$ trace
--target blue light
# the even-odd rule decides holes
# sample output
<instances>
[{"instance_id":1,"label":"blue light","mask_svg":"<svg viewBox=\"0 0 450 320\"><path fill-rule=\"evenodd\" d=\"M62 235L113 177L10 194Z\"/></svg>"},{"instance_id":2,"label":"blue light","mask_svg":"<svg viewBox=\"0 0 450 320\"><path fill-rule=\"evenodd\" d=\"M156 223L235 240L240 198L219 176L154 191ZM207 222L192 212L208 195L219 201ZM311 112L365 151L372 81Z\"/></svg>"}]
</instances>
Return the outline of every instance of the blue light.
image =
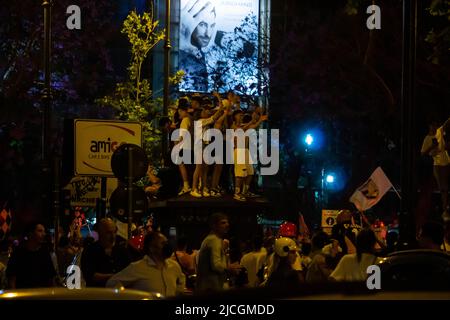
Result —
<instances>
[{"instance_id":1,"label":"blue light","mask_svg":"<svg viewBox=\"0 0 450 320\"><path fill-rule=\"evenodd\" d=\"M329 175L326 176L326 182L329 183L334 183L335 178L334 176L329 174Z\"/></svg>"},{"instance_id":2,"label":"blue light","mask_svg":"<svg viewBox=\"0 0 450 320\"><path fill-rule=\"evenodd\" d=\"M311 146L314 140L313 136L311 134L307 134L305 138L305 143L309 146Z\"/></svg>"}]
</instances>

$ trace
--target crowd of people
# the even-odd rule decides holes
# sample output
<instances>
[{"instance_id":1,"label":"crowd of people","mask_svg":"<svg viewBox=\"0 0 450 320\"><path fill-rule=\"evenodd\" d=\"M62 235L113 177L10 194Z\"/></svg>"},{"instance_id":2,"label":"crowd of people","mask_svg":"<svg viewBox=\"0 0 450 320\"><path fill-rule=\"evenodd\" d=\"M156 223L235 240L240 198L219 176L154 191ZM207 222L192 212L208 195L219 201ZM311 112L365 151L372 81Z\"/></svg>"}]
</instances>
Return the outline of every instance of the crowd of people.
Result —
<instances>
[{"instance_id":1,"label":"crowd of people","mask_svg":"<svg viewBox=\"0 0 450 320\"><path fill-rule=\"evenodd\" d=\"M166 297L188 294L206 294L227 289L265 287L282 288L287 290L299 288L305 283L325 283L333 281L343 281L348 282L365 281L367 267L378 263L380 258L397 249L397 242L379 238L369 225L355 230L352 225L352 214L342 210L330 233L320 230L315 231L311 237L299 233L296 224L286 221L279 227L277 236L258 234L250 241L228 238L230 223L228 216L222 213L213 213L209 220L210 232L204 239L198 250L188 250L189 238L178 238L176 247L172 247L170 237L150 227L141 229L130 242L118 236L116 223L111 218L103 218L96 225L96 236L82 239L78 230L71 228L69 236L61 236L55 251L42 223L32 223L25 231L25 238L13 248L2 246L2 259L0 263L1 289L10 289L67 286L67 276L71 266L78 265L82 272L81 287L131 288L153 293L159 293ZM431 220L421 226L417 239L418 248L448 252L450 248L450 223L442 224ZM136 236L143 241L136 241Z\"/></svg>"},{"instance_id":2,"label":"crowd of people","mask_svg":"<svg viewBox=\"0 0 450 320\"><path fill-rule=\"evenodd\" d=\"M209 221L210 233L205 237L197 251L190 248L188 239L182 237L175 239L154 228L151 222L135 230L130 241L118 231L118 223L110 218L103 218L97 222L93 233L84 239L81 234L83 217L77 214L66 234L59 234L55 246L43 223L36 222L28 225L21 240L13 242L2 241L0 248L0 289L6 289L67 286L68 272L73 265L79 266L82 273L80 281L83 287L131 288L149 292L158 292L167 298L188 293L205 294L230 288L274 287L288 289L300 288L304 283L326 283L335 281L356 282L367 279L367 267L378 263L382 257L399 249L398 232L389 232L384 239L376 233L364 214L359 213L359 225L355 228L355 214L344 209L337 217L332 229L315 230L310 236L303 219L299 220L301 232L295 223L285 222L279 227L275 236L256 233L252 240L229 238L230 221L227 215L220 213L211 214ZM229 91L225 100L216 92L213 99L198 95L180 99L173 120L169 124L170 131L179 128L192 131L195 124L201 125L202 130L214 128L223 132L227 129L240 129L244 131L258 128L267 117L261 107L255 104L244 110L240 107L240 97ZM419 226L417 237L417 248L438 251L450 252L450 223L448 203L448 173L450 162L446 148L450 123L448 119L440 128L433 123L422 147L422 154L432 156L434 161L434 174L442 196L443 222L426 221ZM180 163L178 168L182 178L180 196L188 193L194 197L220 197L225 192L221 185L233 185L234 199L241 202L256 195L249 190L254 174L253 165L249 162L234 164L234 174L222 174L226 165L217 163L209 165L201 161L194 164ZM142 186L148 195L156 196L161 186L161 181L150 165ZM182 135L175 144L184 143ZM249 152L248 140L245 149L246 157ZM202 141L202 151L209 142ZM171 240L176 240L176 248Z\"/></svg>"},{"instance_id":3,"label":"crowd of people","mask_svg":"<svg viewBox=\"0 0 450 320\"><path fill-rule=\"evenodd\" d=\"M256 161L250 159L249 140L247 135L244 148L239 149L238 142L234 143L233 157L234 167L233 173L231 173L231 165L226 164L225 159L220 163L207 164L202 157L203 151L209 144L214 142L215 136L209 140L204 138L196 141L194 131L198 128L203 137L207 129L218 129L223 135L223 156L226 152L226 129L242 129L244 133L252 129L256 129L269 118L258 104L251 102L246 109L241 107L241 101L239 96L231 91L227 93L226 98L222 98L216 91L211 96L195 94L190 97L183 97L179 99L173 118L164 124L170 133L177 128L189 132L188 136L180 134L174 145L183 144L183 159L186 152L191 158L191 163L181 162L178 166L182 181L182 185L179 192L179 196L187 194L197 198L206 197L222 197L227 190L234 192L233 198L238 201L245 201L249 198L256 197L258 195L250 191L255 171L253 165ZM194 149L199 142L201 153L194 153ZM238 161L238 152L242 152L244 161ZM189 143L184 139L190 139ZM236 140L236 136L231 138Z\"/></svg>"}]
</instances>

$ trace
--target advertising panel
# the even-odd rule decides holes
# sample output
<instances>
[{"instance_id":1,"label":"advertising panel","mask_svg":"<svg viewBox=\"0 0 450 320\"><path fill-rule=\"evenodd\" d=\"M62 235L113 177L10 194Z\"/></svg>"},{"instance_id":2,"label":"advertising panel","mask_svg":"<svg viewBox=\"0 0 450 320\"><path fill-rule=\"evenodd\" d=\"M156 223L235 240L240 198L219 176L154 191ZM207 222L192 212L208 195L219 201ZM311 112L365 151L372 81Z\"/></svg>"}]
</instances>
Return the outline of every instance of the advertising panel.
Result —
<instances>
[{"instance_id":1,"label":"advertising panel","mask_svg":"<svg viewBox=\"0 0 450 320\"><path fill-rule=\"evenodd\" d=\"M87 120L81 120L79 119L74 122L75 129L74 142L74 161L75 165L74 172L75 176L84 175L107 176L114 177L111 167L111 158L114 151L122 144L129 143L142 146L142 127L140 123L117 121Z\"/></svg>"}]
</instances>

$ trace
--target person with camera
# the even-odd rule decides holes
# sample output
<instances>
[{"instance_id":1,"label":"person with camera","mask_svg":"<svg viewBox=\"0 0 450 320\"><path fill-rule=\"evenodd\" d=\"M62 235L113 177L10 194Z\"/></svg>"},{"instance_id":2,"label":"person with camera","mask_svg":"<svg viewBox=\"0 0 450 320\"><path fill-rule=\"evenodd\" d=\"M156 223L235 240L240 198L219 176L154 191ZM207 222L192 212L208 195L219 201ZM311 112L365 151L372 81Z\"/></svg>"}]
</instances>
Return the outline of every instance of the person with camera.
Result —
<instances>
[{"instance_id":1,"label":"person with camera","mask_svg":"<svg viewBox=\"0 0 450 320\"><path fill-rule=\"evenodd\" d=\"M445 134L450 126L450 117L444 124L443 126L439 127L436 121L431 122L429 126L429 131L423 142L421 150L421 155L430 155L433 159L433 173L437 183L441 195L443 212L444 210L443 218L447 220L449 215L448 190L448 183L450 175L450 160L446 146L448 147L448 143L446 143L446 134Z\"/></svg>"}]
</instances>

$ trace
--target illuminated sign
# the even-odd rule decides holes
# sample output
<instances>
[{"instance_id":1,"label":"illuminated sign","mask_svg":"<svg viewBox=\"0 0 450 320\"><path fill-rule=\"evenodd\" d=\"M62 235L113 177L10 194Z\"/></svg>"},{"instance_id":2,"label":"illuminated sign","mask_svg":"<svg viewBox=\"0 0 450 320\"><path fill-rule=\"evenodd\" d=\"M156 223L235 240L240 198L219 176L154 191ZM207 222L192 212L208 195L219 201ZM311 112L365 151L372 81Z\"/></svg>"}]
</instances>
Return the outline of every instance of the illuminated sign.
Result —
<instances>
[{"instance_id":1,"label":"illuminated sign","mask_svg":"<svg viewBox=\"0 0 450 320\"><path fill-rule=\"evenodd\" d=\"M258 66L259 16L259 0L180 0L180 7L179 69L184 70L186 74L179 88L182 92L211 92L215 90L222 92L232 90L245 95L256 95L258 91L259 70Z\"/></svg>"},{"instance_id":2,"label":"illuminated sign","mask_svg":"<svg viewBox=\"0 0 450 320\"><path fill-rule=\"evenodd\" d=\"M114 151L122 144L129 143L142 146L142 127L140 123L116 121L88 120L75 120L74 151L75 175L114 176L111 167L111 158Z\"/></svg>"}]
</instances>

